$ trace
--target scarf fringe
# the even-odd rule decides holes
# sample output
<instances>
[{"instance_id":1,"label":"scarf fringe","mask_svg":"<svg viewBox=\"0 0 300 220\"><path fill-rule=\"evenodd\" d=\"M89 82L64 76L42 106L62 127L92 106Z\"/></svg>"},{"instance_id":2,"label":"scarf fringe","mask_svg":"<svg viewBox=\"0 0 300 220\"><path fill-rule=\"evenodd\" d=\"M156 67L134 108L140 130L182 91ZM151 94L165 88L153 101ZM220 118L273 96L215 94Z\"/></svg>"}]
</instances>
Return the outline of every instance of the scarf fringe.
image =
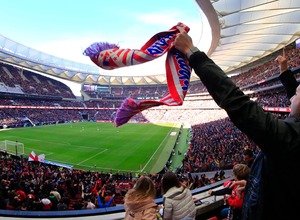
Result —
<instances>
[{"instance_id":1,"label":"scarf fringe","mask_svg":"<svg viewBox=\"0 0 300 220\"><path fill-rule=\"evenodd\" d=\"M139 102L136 101L132 98L128 98L124 100L121 105L118 109L116 113L116 115L114 121L115 126L118 127L126 123L135 115L149 108L165 104L160 100L146 100Z\"/></svg>"},{"instance_id":2,"label":"scarf fringe","mask_svg":"<svg viewBox=\"0 0 300 220\"><path fill-rule=\"evenodd\" d=\"M124 100L119 108L118 108L115 119L114 118L115 126L117 127L121 126L123 124L127 123L130 119L131 118L141 110L138 110L138 105L135 101L135 100L131 98L128 98Z\"/></svg>"},{"instance_id":3,"label":"scarf fringe","mask_svg":"<svg viewBox=\"0 0 300 220\"><path fill-rule=\"evenodd\" d=\"M95 57L97 55L103 51L105 50L112 49L119 49L119 46L117 44L113 44L106 42L96 42L92 44L89 47L84 50L83 55L88 56L91 58Z\"/></svg>"}]
</instances>

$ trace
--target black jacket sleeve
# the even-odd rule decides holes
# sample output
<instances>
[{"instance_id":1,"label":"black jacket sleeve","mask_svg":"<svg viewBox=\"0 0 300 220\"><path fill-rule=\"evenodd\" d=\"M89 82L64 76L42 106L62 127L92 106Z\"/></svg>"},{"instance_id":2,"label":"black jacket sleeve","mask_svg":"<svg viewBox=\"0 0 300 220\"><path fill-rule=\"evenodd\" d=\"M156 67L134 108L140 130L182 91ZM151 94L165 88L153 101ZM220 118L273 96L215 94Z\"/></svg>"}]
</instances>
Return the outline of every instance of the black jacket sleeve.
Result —
<instances>
[{"instance_id":1,"label":"black jacket sleeve","mask_svg":"<svg viewBox=\"0 0 300 220\"><path fill-rule=\"evenodd\" d=\"M298 83L294 75L293 75L291 70L287 70L279 75L279 78L281 82L285 88L287 95L287 96L289 99L295 95L296 88L297 88L299 84Z\"/></svg>"},{"instance_id":2,"label":"black jacket sleeve","mask_svg":"<svg viewBox=\"0 0 300 220\"><path fill-rule=\"evenodd\" d=\"M227 187L225 187L225 188L213 191L212 191L211 195L217 195L215 196L230 194L232 193L232 189Z\"/></svg>"},{"instance_id":3,"label":"black jacket sleeve","mask_svg":"<svg viewBox=\"0 0 300 220\"><path fill-rule=\"evenodd\" d=\"M264 111L264 109L254 101L253 101L239 89L220 67L215 64L205 53L198 51L191 55L189 62L190 65L206 87L208 91L217 104L226 111L232 122L261 148L266 155L275 154L280 157L284 154L291 154L292 151L299 151L300 121L294 117L290 117L286 120L282 120L275 117L270 113Z\"/></svg>"}]
</instances>

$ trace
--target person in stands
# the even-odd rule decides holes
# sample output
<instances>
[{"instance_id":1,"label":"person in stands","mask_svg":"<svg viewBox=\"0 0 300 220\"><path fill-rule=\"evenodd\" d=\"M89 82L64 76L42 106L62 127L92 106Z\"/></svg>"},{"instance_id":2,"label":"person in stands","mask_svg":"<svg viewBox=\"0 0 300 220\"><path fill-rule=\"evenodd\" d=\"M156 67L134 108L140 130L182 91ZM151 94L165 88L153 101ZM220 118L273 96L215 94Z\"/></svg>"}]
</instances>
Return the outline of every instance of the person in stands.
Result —
<instances>
[{"instance_id":1,"label":"person in stands","mask_svg":"<svg viewBox=\"0 0 300 220\"><path fill-rule=\"evenodd\" d=\"M292 219L298 216L298 209L300 206L300 191L296 190L292 187L283 187L283 179L294 176L299 170L300 140L300 86L296 85L289 85L293 95L291 99L290 113L287 118L281 119L264 110L258 103L250 99L225 73L221 68L217 65L203 52L193 45L193 41L186 31L179 26L179 32L175 39L174 45L177 50L186 56L190 66L206 87L209 93L218 105L226 111L231 121L243 132L259 146L260 150L254 162L251 167L251 171L249 177L246 182L244 200L242 210L242 219L253 219L257 220L274 219ZM281 73L285 72L285 69L281 69ZM288 76L290 80L292 76Z\"/></svg>"},{"instance_id":2,"label":"person in stands","mask_svg":"<svg viewBox=\"0 0 300 220\"><path fill-rule=\"evenodd\" d=\"M243 157L244 161L248 166L248 167L252 168L251 167L255 159L255 157L253 151L250 149L245 149L243 153Z\"/></svg>"},{"instance_id":3,"label":"person in stands","mask_svg":"<svg viewBox=\"0 0 300 220\"><path fill-rule=\"evenodd\" d=\"M213 191L214 190L209 190L208 193L210 195L215 195L217 196L224 195L224 201L227 206L228 207L224 207L221 211L220 216L223 219L233 220L237 220L241 219L241 215L242 207L243 202L244 192L241 192L237 191L240 186L239 185L235 185L235 187L230 187L235 181L246 180L247 180L248 177L250 172L250 167L246 164L235 164L232 171L234 179L233 181L229 180L224 183L224 188L222 189L217 190Z\"/></svg>"},{"instance_id":4,"label":"person in stands","mask_svg":"<svg viewBox=\"0 0 300 220\"><path fill-rule=\"evenodd\" d=\"M124 201L125 215L125 220L138 220L142 219L153 220L157 220L157 212L159 208L159 207L155 202L156 195L156 191L154 183L149 177L145 176L144 177L140 177L137 181L135 187L129 190L128 191L125 195Z\"/></svg>"},{"instance_id":5,"label":"person in stands","mask_svg":"<svg viewBox=\"0 0 300 220\"><path fill-rule=\"evenodd\" d=\"M96 197L97 198L96 202L96 206L99 208L104 208L109 207L111 206L115 196L115 194L112 195L108 201L108 202L105 201L105 197L100 196L99 193L100 192L97 192Z\"/></svg>"},{"instance_id":6,"label":"person in stands","mask_svg":"<svg viewBox=\"0 0 300 220\"><path fill-rule=\"evenodd\" d=\"M171 171L167 171L163 176L161 182L163 198L163 210L162 215L164 220L180 220L184 219L187 220L191 219L195 219L196 213L196 206L193 200L191 192L189 188L181 183L175 173Z\"/></svg>"}]
</instances>

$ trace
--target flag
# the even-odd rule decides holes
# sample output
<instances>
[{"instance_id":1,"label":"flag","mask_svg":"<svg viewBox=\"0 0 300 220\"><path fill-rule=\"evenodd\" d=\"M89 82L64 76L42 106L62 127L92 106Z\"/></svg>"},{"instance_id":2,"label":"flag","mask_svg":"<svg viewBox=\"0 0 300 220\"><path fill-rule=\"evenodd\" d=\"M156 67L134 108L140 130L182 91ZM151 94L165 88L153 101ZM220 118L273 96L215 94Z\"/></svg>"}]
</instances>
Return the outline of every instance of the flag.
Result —
<instances>
[{"instance_id":1,"label":"flag","mask_svg":"<svg viewBox=\"0 0 300 220\"><path fill-rule=\"evenodd\" d=\"M35 151L32 151L29 156L28 159L28 161L43 162L45 158L45 155L43 154L37 156L34 152Z\"/></svg>"}]
</instances>

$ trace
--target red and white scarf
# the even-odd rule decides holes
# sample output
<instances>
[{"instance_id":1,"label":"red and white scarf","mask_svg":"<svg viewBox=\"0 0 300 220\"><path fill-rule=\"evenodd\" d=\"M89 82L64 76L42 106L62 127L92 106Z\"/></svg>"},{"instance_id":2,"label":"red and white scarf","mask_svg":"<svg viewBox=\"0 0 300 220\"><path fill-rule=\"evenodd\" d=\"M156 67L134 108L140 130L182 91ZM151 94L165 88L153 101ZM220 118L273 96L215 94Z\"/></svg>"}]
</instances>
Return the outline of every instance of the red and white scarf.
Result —
<instances>
[{"instance_id":1,"label":"red and white scarf","mask_svg":"<svg viewBox=\"0 0 300 220\"><path fill-rule=\"evenodd\" d=\"M159 100L151 100L135 101L134 99L130 98L125 99L117 111L114 121L116 128L126 123L136 114L144 110L152 107L161 105L174 106L182 105L187 92L190 80L191 69L185 56L180 53L174 46L174 41L178 32L179 34L178 26L184 28L187 32L191 29L182 23L179 23L167 31L157 33L138 50L136 49L120 49L118 45L105 43L94 43L85 50L83 54L90 57L91 60L99 67L110 70L122 67L142 64L155 59L167 53L166 63L165 63L168 88L168 93Z\"/></svg>"}]
</instances>

